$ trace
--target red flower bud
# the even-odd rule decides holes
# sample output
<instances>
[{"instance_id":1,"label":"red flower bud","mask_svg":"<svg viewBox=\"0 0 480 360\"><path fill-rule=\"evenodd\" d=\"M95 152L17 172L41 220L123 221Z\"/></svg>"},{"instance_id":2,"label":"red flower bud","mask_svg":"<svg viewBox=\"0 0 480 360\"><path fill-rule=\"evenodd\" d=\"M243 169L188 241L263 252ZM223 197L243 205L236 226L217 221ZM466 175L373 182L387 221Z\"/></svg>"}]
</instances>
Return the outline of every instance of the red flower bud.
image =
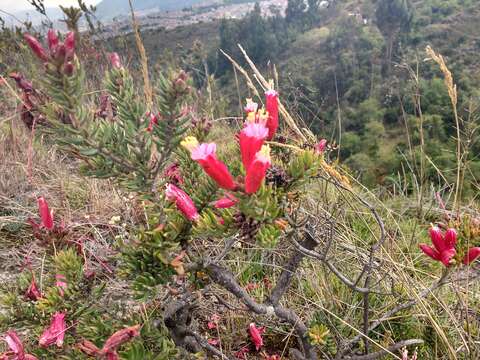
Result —
<instances>
[{"instance_id":1,"label":"red flower bud","mask_svg":"<svg viewBox=\"0 0 480 360\"><path fill-rule=\"evenodd\" d=\"M172 184L167 184L165 194L167 199L175 203L177 207L184 215L189 221L195 221L200 217L193 201L184 191Z\"/></svg>"},{"instance_id":2,"label":"red flower bud","mask_svg":"<svg viewBox=\"0 0 480 360\"><path fill-rule=\"evenodd\" d=\"M49 29L48 32L47 37L49 50L52 51L58 46L59 42L57 34L55 30L53 29Z\"/></svg>"},{"instance_id":3,"label":"red flower bud","mask_svg":"<svg viewBox=\"0 0 480 360\"><path fill-rule=\"evenodd\" d=\"M278 117L278 94L275 90L271 89L265 93L266 97L266 110L268 113L268 119L266 125L269 131L267 139L270 140L273 138L277 130L279 124Z\"/></svg>"},{"instance_id":4,"label":"red flower bud","mask_svg":"<svg viewBox=\"0 0 480 360\"><path fill-rule=\"evenodd\" d=\"M134 325L136 326L131 326L123 329L116 332L107 339L102 349L102 354L106 354L114 352L118 347L131 339L140 335L140 325Z\"/></svg>"},{"instance_id":5,"label":"red flower bud","mask_svg":"<svg viewBox=\"0 0 480 360\"><path fill-rule=\"evenodd\" d=\"M216 208L229 208L235 206L236 203L238 203L238 199L236 198L231 194L227 193L226 196L215 201L214 206Z\"/></svg>"},{"instance_id":6,"label":"red flower bud","mask_svg":"<svg viewBox=\"0 0 480 360\"><path fill-rule=\"evenodd\" d=\"M37 39L31 35L25 32L24 37L24 38L27 43L31 49L40 60L46 61L48 60L48 56L46 51Z\"/></svg>"},{"instance_id":7,"label":"red flower bud","mask_svg":"<svg viewBox=\"0 0 480 360\"><path fill-rule=\"evenodd\" d=\"M325 150L327 144L327 140L325 139L321 139L315 146L315 153L321 155Z\"/></svg>"},{"instance_id":8,"label":"red flower bud","mask_svg":"<svg viewBox=\"0 0 480 360\"><path fill-rule=\"evenodd\" d=\"M74 66L71 62L67 62L64 66L64 71L65 75L70 76L73 74L74 70Z\"/></svg>"},{"instance_id":9,"label":"red flower bud","mask_svg":"<svg viewBox=\"0 0 480 360\"><path fill-rule=\"evenodd\" d=\"M42 197L40 197L37 199L39 211L41 219L42 226L46 228L48 230L52 230L54 226L53 217L53 211L50 211L48 205L47 201Z\"/></svg>"},{"instance_id":10,"label":"red flower bud","mask_svg":"<svg viewBox=\"0 0 480 360\"><path fill-rule=\"evenodd\" d=\"M29 299L33 301L36 301L42 297L42 296L38 288L34 277L32 275L32 279L30 284L26 292L25 291L25 296Z\"/></svg>"},{"instance_id":11,"label":"red flower bud","mask_svg":"<svg viewBox=\"0 0 480 360\"><path fill-rule=\"evenodd\" d=\"M265 331L263 327L258 329L254 323L250 323L249 326L249 331L251 339L254 344L257 351L263 346L263 342L262 335Z\"/></svg>"},{"instance_id":12,"label":"red flower bud","mask_svg":"<svg viewBox=\"0 0 480 360\"><path fill-rule=\"evenodd\" d=\"M158 125L158 117L152 113L151 112L147 114L150 118L149 123L147 129L148 132L152 132L153 130L154 125Z\"/></svg>"},{"instance_id":13,"label":"red flower bud","mask_svg":"<svg viewBox=\"0 0 480 360\"><path fill-rule=\"evenodd\" d=\"M470 249L469 249L468 253L465 256L463 260L464 265L468 265L477 259L480 255L480 247L474 247Z\"/></svg>"},{"instance_id":14,"label":"red flower bud","mask_svg":"<svg viewBox=\"0 0 480 360\"><path fill-rule=\"evenodd\" d=\"M75 33L71 31L67 33L67 34L64 41L64 44L66 52L66 57L67 61L69 61L73 59L75 51Z\"/></svg>"}]
</instances>

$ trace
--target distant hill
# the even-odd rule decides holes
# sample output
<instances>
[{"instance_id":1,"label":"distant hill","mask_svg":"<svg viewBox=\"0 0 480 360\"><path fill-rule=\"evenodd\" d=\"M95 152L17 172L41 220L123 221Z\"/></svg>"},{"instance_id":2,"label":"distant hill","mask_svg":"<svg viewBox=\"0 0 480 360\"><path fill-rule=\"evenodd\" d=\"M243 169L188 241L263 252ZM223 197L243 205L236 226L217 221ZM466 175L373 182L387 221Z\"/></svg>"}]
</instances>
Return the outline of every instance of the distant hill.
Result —
<instances>
[{"instance_id":1,"label":"distant hill","mask_svg":"<svg viewBox=\"0 0 480 360\"><path fill-rule=\"evenodd\" d=\"M156 9L162 11L180 10L180 9L205 2L205 0L137 0L133 2L134 10L143 10ZM96 15L102 19L107 19L122 15L128 14L129 10L129 4L128 0L102 0L97 6L97 10Z\"/></svg>"}]
</instances>

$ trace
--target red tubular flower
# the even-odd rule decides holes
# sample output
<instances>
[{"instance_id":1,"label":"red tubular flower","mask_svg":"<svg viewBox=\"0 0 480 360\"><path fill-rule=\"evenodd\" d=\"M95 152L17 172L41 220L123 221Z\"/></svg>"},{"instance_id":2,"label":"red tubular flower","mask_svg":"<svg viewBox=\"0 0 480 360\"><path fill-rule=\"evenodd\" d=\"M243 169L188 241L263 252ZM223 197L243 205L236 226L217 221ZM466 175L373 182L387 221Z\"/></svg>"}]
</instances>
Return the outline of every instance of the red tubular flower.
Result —
<instances>
[{"instance_id":1,"label":"red tubular flower","mask_svg":"<svg viewBox=\"0 0 480 360\"><path fill-rule=\"evenodd\" d=\"M53 211L50 211L48 205L47 201L42 197L39 197L37 200L39 212L40 214L42 226L49 230L52 230L54 226L53 217Z\"/></svg>"},{"instance_id":2,"label":"red tubular flower","mask_svg":"<svg viewBox=\"0 0 480 360\"><path fill-rule=\"evenodd\" d=\"M267 169L269 168L271 163L270 156L270 149L268 145L264 145L260 151L256 154L254 159L248 169L246 174L245 181L245 192L248 194L252 194L256 192L260 187L262 182L265 177Z\"/></svg>"},{"instance_id":3,"label":"red tubular flower","mask_svg":"<svg viewBox=\"0 0 480 360\"><path fill-rule=\"evenodd\" d=\"M55 343L58 347L62 347L63 345L66 328L65 318L67 313L60 313L58 312L53 315L50 325L47 329L45 329L41 336L39 340L39 345L42 347L47 347Z\"/></svg>"},{"instance_id":4,"label":"red tubular flower","mask_svg":"<svg viewBox=\"0 0 480 360\"><path fill-rule=\"evenodd\" d=\"M477 259L480 255L480 247L472 247L474 248L470 248L468 252L465 256L463 260L464 265L468 265Z\"/></svg>"},{"instance_id":5,"label":"red tubular flower","mask_svg":"<svg viewBox=\"0 0 480 360\"><path fill-rule=\"evenodd\" d=\"M119 53L113 52L109 54L110 64L111 62L112 67L118 69L122 68L122 66L120 58L118 54Z\"/></svg>"},{"instance_id":6,"label":"red tubular flower","mask_svg":"<svg viewBox=\"0 0 480 360\"><path fill-rule=\"evenodd\" d=\"M268 119L266 125L268 129L268 135L267 139L270 140L272 139L276 132L278 127L278 94L275 90L271 89L265 93L266 97L266 110L268 113Z\"/></svg>"},{"instance_id":7,"label":"red tubular flower","mask_svg":"<svg viewBox=\"0 0 480 360\"><path fill-rule=\"evenodd\" d=\"M46 51L37 39L31 35L25 32L24 37L24 38L27 43L31 49L40 60L46 61L48 60L48 56Z\"/></svg>"},{"instance_id":8,"label":"red tubular flower","mask_svg":"<svg viewBox=\"0 0 480 360\"><path fill-rule=\"evenodd\" d=\"M224 197L219 199L215 201L214 206L216 208L220 208L220 209L233 207L234 206L238 203L238 199L233 196L232 194L228 193L226 193L226 194Z\"/></svg>"},{"instance_id":9,"label":"red tubular flower","mask_svg":"<svg viewBox=\"0 0 480 360\"><path fill-rule=\"evenodd\" d=\"M268 135L269 131L265 125L261 123L248 123L240 133L239 138L240 149L242 157L242 162L246 171L251 164L257 152L260 151L265 139Z\"/></svg>"},{"instance_id":10,"label":"red tubular flower","mask_svg":"<svg viewBox=\"0 0 480 360\"><path fill-rule=\"evenodd\" d=\"M58 45L59 44L59 40L56 31L53 29L49 29L47 34L48 46L50 51L54 51Z\"/></svg>"},{"instance_id":11,"label":"red tubular flower","mask_svg":"<svg viewBox=\"0 0 480 360\"><path fill-rule=\"evenodd\" d=\"M115 353L116 349L123 344L131 339L140 335L140 325L134 325L136 326L131 326L120 330L111 335L106 341L101 351L104 354Z\"/></svg>"},{"instance_id":12,"label":"red tubular flower","mask_svg":"<svg viewBox=\"0 0 480 360\"><path fill-rule=\"evenodd\" d=\"M71 31L69 32L68 32L65 38L64 43L65 48L66 52L66 59L69 60L73 59L75 50L75 33Z\"/></svg>"},{"instance_id":13,"label":"red tubular flower","mask_svg":"<svg viewBox=\"0 0 480 360\"><path fill-rule=\"evenodd\" d=\"M322 139L316 144L314 149L316 154L321 155L325 150L327 144L327 140L326 139Z\"/></svg>"},{"instance_id":14,"label":"red tubular flower","mask_svg":"<svg viewBox=\"0 0 480 360\"><path fill-rule=\"evenodd\" d=\"M249 331L251 339L257 351L263 346L263 341L262 334L263 334L265 330L263 327L258 329L254 323L250 323L249 326Z\"/></svg>"},{"instance_id":15,"label":"red tubular flower","mask_svg":"<svg viewBox=\"0 0 480 360\"><path fill-rule=\"evenodd\" d=\"M455 229L453 228L448 228L445 234L445 244L447 248L454 248L456 244L457 240L457 233Z\"/></svg>"},{"instance_id":16,"label":"red tubular flower","mask_svg":"<svg viewBox=\"0 0 480 360\"><path fill-rule=\"evenodd\" d=\"M167 184L165 194L167 199L175 203L179 211L181 211L188 220L195 221L200 217L193 201L184 191L172 184Z\"/></svg>"},{"instance_id":17,"label":"red tubular flower","mask_svg":"<svg viewBox=\"0 0 480 360\"><path fill-rule=\"evenodd\" d=\"M429 246L425 244L420 244L419 246L424 253L428 256L435 260L440 261L446 266L448 267L452 259L456 253L455 246L457 237L455 229L452 228L447 230L445 237L439 228L434 226L429 229L429 234L432 241L433 247Z\"/></svg>"},{"instance_id":18,"label":"red tubular flower","mask_svg":"<svg viewBox=\"0 0 480 360\"><path fill-rule=\"evenodd\" d=\"M32 275L32 279L30 284L26 292L25 291L25 296L29 299L33 301L36 301L42 297L42 296L38 288L34 277Z\"/></svg>"},{"instance_id":19,"label":"red tubular flower","mask_svg":"<svg viewBox=\"0 0 480 360\"><path fill-rule=\"evenodd\" d=\"M182 144L185 148L191 149L191 158L199 163L206 173L216 182L219 187L229 190L234 190L236 187L234 180L227 167L223 162L217 159L216 154L216 143L208 143L198 144L195 138L189 137Z\"/></svg>"}]
</instances>

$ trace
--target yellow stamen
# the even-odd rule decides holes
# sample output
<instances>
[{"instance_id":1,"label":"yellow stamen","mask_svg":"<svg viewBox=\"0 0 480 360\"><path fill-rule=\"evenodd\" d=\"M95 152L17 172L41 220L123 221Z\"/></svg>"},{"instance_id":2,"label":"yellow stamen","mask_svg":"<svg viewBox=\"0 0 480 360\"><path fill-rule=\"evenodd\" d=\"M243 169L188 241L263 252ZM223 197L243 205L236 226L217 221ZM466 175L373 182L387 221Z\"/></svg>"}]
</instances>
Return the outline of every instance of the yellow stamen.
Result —
<instances>
[{"instance_id":1,"label":"yellow stamen","mask_svg":"<svg viewBox=\"0 0 480 360\"><path fill-rule=\"evenodd\" d=\"M180 143L182 147L183 147L189 151L191 152L192 151L199 146L199 143L197 139L193 136L188 136Z\"/></svg>"}]
</instances>

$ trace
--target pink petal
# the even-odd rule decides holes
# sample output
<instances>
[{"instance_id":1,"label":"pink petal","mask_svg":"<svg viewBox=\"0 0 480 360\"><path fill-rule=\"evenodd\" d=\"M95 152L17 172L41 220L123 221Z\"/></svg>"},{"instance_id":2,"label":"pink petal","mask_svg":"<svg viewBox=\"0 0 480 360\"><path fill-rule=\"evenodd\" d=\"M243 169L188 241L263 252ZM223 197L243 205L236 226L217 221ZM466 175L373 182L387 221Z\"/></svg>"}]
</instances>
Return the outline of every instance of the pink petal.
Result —
<instances>
[{"instance_id":1,"label":"pink petal","mask_svg":"<svg viewBox=\"0 0 480 360\"><path fill-rule=\"evenodd\" d=\"M435 260L440 260L440 255L435 249L431 247L426 244L419 244L420 249L428 256Z\"/></svg>"},{"instance_id":2,"label":"pink petal","mask_svg":"<svg viewBox=\"0 0 480 360\"><path fill-rule=\"evenodd\" d=\"M433 244L435 248L438 252L441 252L447 248L443 235L440 229L436 226L432 226L429 230L429 234L431 238Z\"/></svg>"},{"instance_id":3,"label":"pink petal","mask_svg":"<svg viewBox=\"0 0 480 360\"><path fill-rule=\"evenodd\" d=\"M453 228L448 228L445 234L445 243L447 247L449 247L454 248L456 244L457 240L457 231Z\"/></svg>"},{"instance_id":4,"label":"pink petal","mask_svg":"<svg viewBox=\"0 0 480 360\"><path fill-rule=\"evenodd\" d=\"M463 262L466 266L467 265L476 260L480 255L480 247L474 247L470 249L469 249L468 253L465 256L463 260Z\"/></svg>"}]
</instances>

